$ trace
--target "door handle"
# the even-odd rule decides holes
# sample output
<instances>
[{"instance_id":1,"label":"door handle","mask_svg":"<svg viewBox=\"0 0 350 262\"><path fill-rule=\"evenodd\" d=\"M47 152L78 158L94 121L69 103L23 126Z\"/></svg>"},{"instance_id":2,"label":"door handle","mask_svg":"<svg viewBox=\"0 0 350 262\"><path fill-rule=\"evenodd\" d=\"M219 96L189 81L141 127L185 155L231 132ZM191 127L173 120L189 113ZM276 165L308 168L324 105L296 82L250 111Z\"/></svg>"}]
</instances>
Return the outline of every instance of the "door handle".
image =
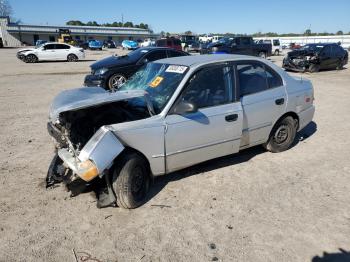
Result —
<instances>
[{"instance_id":1,"label":"door handle","mask_svg":"<svg viewBox=\"0 0 350 262\"><path fill-rule=\"evenodd\" d=\"M232 122L237 120L238 118L238 114L233 114L225 116L225 120L228 122Z\"/></svg>"},{"instance_id":2,"label":"door handle","mask_svg":"<svg viewBox=\"0 0 350 262\"><path fill-rule=\"evenodd\" d=\"M279 98L281 99L276 99L275 102L276 105L283 105L284 103L284 98Z\"/></svg>"}]
</instances>

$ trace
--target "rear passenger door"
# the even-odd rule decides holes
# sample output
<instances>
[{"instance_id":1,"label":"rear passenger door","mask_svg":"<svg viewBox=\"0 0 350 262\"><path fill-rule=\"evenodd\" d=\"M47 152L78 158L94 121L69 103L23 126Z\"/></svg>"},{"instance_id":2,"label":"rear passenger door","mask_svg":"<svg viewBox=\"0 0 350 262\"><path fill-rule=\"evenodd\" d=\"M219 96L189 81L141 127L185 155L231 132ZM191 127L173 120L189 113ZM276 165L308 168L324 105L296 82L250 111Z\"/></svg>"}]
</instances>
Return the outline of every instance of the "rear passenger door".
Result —
<instances>
[{"instance_id":1,"label":"rear passenger door","mask_svg":"<svg viewBox=\"0 0 350 262\"><path fill-rule=\"evenodd\" d=\"M321 50L320 55L320 68L323 69L330 69L334 63L334 57L332 57L332 50L330 45L327 45Z\"/></svg>"},{"instance_id":2,"label":"rear passenger door","mask_svg":"<svg viewBox=\"0 0 350 262\"><path fill-rule=\"evenodd\" d=\"M244 61L236 63L236 73L238 80L239 90L243 111L243 127L241 145L243 147L250 145L260 144L266 142L268 138L273 125L285 112L286 104L286 90L281 77L271 68L263 63L256 61Z\"/></svg>"},{"instance_id":3,"label":"rear passenger door","mask_svg":"<svg viewBox=\"0 0 350 262\"><path fill-rule=\"evenodd\" d=\"M70 46L63 44L56 44L56 59L59 60L67 60L68 55L70 50Z\"/></svg>"}]
</instances>

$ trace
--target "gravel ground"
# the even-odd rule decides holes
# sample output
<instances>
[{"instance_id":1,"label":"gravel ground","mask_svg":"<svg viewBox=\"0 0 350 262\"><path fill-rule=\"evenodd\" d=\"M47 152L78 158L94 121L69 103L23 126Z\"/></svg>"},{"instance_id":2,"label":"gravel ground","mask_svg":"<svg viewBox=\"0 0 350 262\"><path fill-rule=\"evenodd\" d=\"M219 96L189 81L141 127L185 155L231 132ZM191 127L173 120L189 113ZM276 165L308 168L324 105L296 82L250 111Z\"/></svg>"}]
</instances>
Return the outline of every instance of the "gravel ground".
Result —
<instances>
[{"instance_id":1,"label":"gravel ground","mask_svg":"<svg viewBox=\"0 0 350 262\"><path fill-rule=\"evenodd\" d=\"M73 252L79 261L311 261L316 256L324 257L323 251L345 260L346 255L340 253L339 248L350 250L350 188L349 184L350 166L350 143L347 139L350 131L350 70L326 71L315 74L302 74L303 78L311 79L315 87L316 111L314 122L299 133L295 146L286 152L275 154L266 152L260 147L249 149L238 154L210 161L155 180L148 203L135 210L115 208L97 209L93 194L87 193L71 199L63 186L46 191L44 182L49 163L53 155L53 144L46 130L46 124L49 106L54 96L62 90L81 86L85 74L89 72L89 65L92 61L109 55L116 51L87 52L87 61L74 63L52 62L25 64L15 58L16 49L0 49L0 119L2 124L0 138L0 261L76 261ZM281 64L282 57L271 57L277 64Z\"/></svg>"}]
</instances>

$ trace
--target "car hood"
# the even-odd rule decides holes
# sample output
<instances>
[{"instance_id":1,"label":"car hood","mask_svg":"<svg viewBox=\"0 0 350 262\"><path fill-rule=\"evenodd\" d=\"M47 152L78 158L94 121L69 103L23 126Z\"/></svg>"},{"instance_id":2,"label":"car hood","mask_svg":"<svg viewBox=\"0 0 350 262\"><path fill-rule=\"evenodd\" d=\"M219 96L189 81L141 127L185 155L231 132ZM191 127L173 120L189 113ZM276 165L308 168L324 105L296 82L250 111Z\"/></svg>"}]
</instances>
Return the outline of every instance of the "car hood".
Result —
<instances>
[{"instance_id":1,"label":"car hood","mask_svg":"<svg viewBox=\"0 0 350 262\"><path fill-rule=\"evenodd\" d=\"M312 56L316 55L316 52L312 50L308 49L303 49L305 50L295 50L288 52L288 56L291 57L310 56Z\"/></svg>"},{"instance_id":2,"label":"car hood","mask_svg":"<svg viewBox=\"0 0 350 262\"><path fill-rule=\"evenodd\" d=\"M86 87L82 88L78 88L63 91L56 96L53 101L50 108L49 116L49 120L54 123L58 120L60 113L68 111L74 111L80 109L122 100L145 96L147 93L143 90L133 90L125 91L109 92L101 88L95 87Z\"/></svg>"},{"instance_id":3,"label":"car hood","mask_svg":"<svg viewBox=\"0 0 350 262\"><path fill-rule=\"evenodd\" d=\"M90 67L94 70L105 67L108 68L116 66L126 66L132 64L133 64L137 61L132 60L130 57L126 56L118 56L112 55L114 56L107 57L92 64Z\"/></svg>"},{"instance_id":4,"label":"car hood","mask_svg":"<svg viewBox=\"0 0 350 262\"><path fill-rule=\"evenodd\" d=\"M26 48L18 50L17 54L18 53L21 53L30 51L34 51L37 49L33 48Z\"/></svg>"}]
</instances>

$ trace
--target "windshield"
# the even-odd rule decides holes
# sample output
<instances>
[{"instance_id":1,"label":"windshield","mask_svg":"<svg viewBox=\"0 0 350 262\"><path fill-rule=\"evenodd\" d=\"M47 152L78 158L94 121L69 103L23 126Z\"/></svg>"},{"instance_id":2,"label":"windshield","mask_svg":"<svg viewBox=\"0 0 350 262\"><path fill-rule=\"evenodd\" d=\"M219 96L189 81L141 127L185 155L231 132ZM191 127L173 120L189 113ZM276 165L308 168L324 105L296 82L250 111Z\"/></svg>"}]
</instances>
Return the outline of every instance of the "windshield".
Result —
<instances>
[{"instance_id":1,"label":"windshield","mask_svg":"<svg viewBox=\"0 0 350 262\"><path fill-rule=\"evenodd\" d=\"M218 43L226 44L230 42L231 40L231 39L226 37L224 38L220 38L222 39L218 40Z\"/></svg>"},{"instance_id":2,"label":"windshield","mask_svg":"<svg viewBox=\"0 0 350 262\"><path fill-rule=\"evenodd\" d=\"M164 64L158 63L148 63L148 64L135 73L133 77L118 89L121 91L130 90L145 90L149 95L155 111L157 115L161 112L173 94L187 71L188 67L184 66Z\"/></svg>"},{"instance_id":3,"label":"windshield","mask_svg":"<svg viewBox=\"0 0 350 262\"><path fill-rule=\"evenodd\" d=\"M299 49L304 50L309 50L317 52L321 51L321 49L325 46L321 45L306 45L302 47Z\"/></svg>"},{"instance_id":4,"label":"windshield","mask_svg":"<svg viewBox=\"0 0 350 262\"><path fill-rule=\"evenodd\" d=\"M134 61L138 60L139 59L145 54L149 52L149 50L141 48L140 48L138 49L137 49L133 51L128 53L127 55L121 56L119 57L127 57Z\"/></svg>"}]
</instances>

